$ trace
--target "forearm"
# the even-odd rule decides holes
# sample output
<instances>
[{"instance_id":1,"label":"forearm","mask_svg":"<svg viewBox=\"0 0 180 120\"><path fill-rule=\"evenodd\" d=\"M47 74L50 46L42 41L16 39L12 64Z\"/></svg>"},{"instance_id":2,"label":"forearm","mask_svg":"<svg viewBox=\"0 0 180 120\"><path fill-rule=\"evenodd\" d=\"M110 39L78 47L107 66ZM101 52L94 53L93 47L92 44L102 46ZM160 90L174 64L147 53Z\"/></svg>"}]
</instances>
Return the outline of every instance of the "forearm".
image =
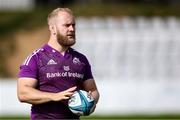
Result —
<instances>
[{"instance_id":1,"label":"forearm","mask_svg":"<svg viewBox=\"0 0 180 120\"><path fill-rule=\"evenodd\" d=\"M97 104L97 103L99 99L99 94L98 90L95 90L91 92L91 94L94 99L96 104Z\"/></svg>"},{"instance_id":2,"label":"forearm","mask_svg":"<svg viewBox=\"0 0 180 120\"><path fill-rule=\"evenodd\" d=\"M83 89L89 92L90 92L90 93L95 100L96 104L98 102L100 94L99 96L99 94L98 90L96 86L96 84L94 80L95 79L89 79L83 82Z\"/></svg>"}]
</instances>

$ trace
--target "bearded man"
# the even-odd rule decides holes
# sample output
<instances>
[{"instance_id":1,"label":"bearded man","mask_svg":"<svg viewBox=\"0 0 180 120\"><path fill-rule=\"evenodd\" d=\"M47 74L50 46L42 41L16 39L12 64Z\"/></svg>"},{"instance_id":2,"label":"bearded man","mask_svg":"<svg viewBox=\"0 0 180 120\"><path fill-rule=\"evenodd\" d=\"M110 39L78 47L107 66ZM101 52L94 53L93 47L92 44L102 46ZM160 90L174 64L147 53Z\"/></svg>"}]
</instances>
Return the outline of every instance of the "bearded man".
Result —
<instances>
[{"instance_id":1,"label":"bearded man","mask_svg":"<svg viewBox=\"0 0 180 120\"><path fill-rule=\"evenodd\" d=\"M99 93L94 79L91 71L91 67L86 57L72 48L70 47L76 43L75 34L75 20L74 16L72 12L69 8L57 8L51 12L48 16L48 24L50 33L50 37L48 42L43 46L28 56L24 62L20 67L20 70L18 75L17 90L18 97L20 101L32 104L31 111L31 120L44 119L79 119L80 117L74 114L69 110L68 105L68 100L76 90L82 89L89 92L89 93L94 99L97 104L99 97Z\"/></svg>"}]
</instances>

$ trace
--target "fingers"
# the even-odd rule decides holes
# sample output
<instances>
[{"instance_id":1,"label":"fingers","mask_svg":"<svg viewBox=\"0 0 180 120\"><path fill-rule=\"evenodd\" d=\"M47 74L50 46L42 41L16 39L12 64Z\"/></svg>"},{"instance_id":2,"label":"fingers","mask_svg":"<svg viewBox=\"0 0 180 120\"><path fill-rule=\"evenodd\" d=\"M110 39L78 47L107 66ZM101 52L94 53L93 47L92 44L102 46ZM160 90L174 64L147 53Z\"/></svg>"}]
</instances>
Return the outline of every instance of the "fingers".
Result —
<instances>
[{"instance_id":1,"label":"fingers","mask_svg":"<svg viewBox=\"0 0 180 120\"><path fill-rule=\"evenodd\" d=\"M64 94L64 96L69 97L73 95L73 92L68 92Z\"/></svg>"},{"instance_id":2,"label":"fingers","mask_svg":"<svg viewBox=\"0 0 180 120\"><path fill-rule=\"evenodd\" d=\"M61 92L55 94L52 99L54 100L52 101L57 101L69 99L73 94L75 91L77 87L75 86L73 87L72 87L68 89Z\"/></svg>"},{"instance_id":3,"label":"fingers","mask_svg":"<svg viewBox=\"0 0 180 120\"><path fill-rule=\"evenodd\" d=\"M75 91L77 87L75 86L73 87L72 87L66 90L67 92L71 92Z\"/></svg>"},{"instance_id":4,"label":"fingers","mask_svg":"<svg viewBox=\"0 0 180 120\"><path fill-rule=\"evenodd\" d=\"M75 86L73 87L72 87L68 89L63 92L64 99L68 99L72 96L75 91L77 87Z\"/></svg>"},{"instance_id":5,"label":"fingers","mask_svg":"<svg viewBox=\"0 0 180 120\"><path fill-rule=\"evenodd\" d=\"M89 90L88 95L93 96L92 93L92 91L90 91Z\"/></svg>"},{"instance_id":6,"label":"fingers","mask_svg":"<svg viewBox=\"0 0 180 120\"><path fill-rule=\"evenodd\" d=\"M91 95L93 93L90 91L87 93Z\"/></svg>"},{"instance_id":7,"label":"fingers","mask_svg":"<svg viewBox=\"0 0 180 120\"><path fill-rule=\"evenodd\" d=\"M66 100L70 98L71 97L64 96L64 98L62 99Z\"/></svg>"}]
</instances>

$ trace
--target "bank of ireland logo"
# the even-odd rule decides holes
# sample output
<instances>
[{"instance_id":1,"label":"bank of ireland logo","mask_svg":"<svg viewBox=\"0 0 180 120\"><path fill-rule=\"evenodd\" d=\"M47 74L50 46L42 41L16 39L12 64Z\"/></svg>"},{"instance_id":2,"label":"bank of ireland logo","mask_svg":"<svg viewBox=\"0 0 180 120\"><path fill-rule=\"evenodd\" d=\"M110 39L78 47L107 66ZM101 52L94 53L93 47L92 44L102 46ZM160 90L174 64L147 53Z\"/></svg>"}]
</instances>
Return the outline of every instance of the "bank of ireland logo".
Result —
<instances>
[{"instance_id":1,"label":"bank of ireland logo","mask_svg":"<svg viewBox=\"0 0 180 120\"><path fill-rule=\"evenodd\" d=\"M74 57L73 59L73 63L76 64L80 64L81 63L79 59L79 58Z\"/></svg>"},{"instance_id":2,"label":"bank of ireland logo","mask_svg":"<svg viewBox=\"0 0 180 120\"><path fill-rule=\"evenodd\" d=\"M70 69L70 67L68 66L63 66L63 68L65 71L69 71Z\"/></svg>"}]
</instances>

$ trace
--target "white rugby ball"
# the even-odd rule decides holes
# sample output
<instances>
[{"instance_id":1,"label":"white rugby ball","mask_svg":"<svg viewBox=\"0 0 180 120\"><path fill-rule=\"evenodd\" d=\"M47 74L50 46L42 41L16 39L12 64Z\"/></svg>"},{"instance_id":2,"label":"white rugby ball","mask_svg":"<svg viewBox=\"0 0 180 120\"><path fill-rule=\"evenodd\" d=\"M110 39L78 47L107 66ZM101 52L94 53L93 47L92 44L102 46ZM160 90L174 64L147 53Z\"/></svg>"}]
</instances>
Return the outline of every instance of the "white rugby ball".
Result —
<instances>
[{"instance_id":1,"label":"white rugby ball","mask_svg":"<svg viewBox=\"0 0 180 120\"><path fill-rule=\"evenodd\" d=\"M85 116L90 115L93 111L95 102L94 101L93 97L87 93L87 92L83 90L81 90L74 92L74 93L71 97L68 102L69 109L75 114L81 116Z\"/></svg>"}]
</instances>

